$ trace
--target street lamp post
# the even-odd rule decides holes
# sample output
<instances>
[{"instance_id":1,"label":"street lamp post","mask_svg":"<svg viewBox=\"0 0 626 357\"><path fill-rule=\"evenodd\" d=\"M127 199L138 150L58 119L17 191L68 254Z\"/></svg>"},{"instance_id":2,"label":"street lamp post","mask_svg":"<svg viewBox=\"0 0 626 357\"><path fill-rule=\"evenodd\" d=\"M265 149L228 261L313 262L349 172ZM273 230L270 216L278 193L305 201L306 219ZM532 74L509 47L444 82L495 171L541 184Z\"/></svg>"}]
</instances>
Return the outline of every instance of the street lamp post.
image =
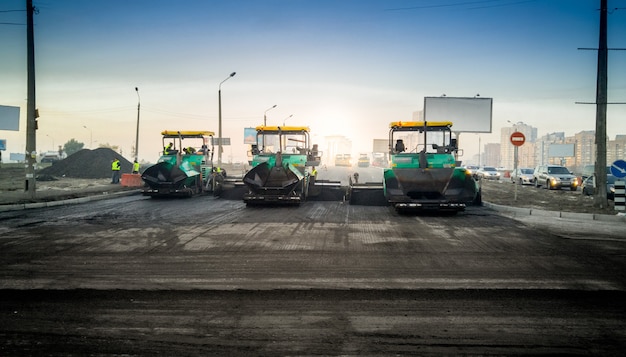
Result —
<instances>
[{"instance_id":1,"label":"street lamp post","mask_svg":"<svg viewBox=\"0 0 626 357\"><path fill-rule=\"evenodd\" d=\"M140 112L140 98L138 90L138 87L134 87L137 93L138 100L137 113L137 120L136 133L135 152L135 161L139 162L138 161L138 151L139 146L138 144L139 136L139 132Z\"/></svg>"},{"instance_id":2,"label":"street lamp post","mask_svg":"<svg viewBox=\"0 0 626 357\"><path fill-rule=\"evenodd\" d=\"M93 144L92 135L92 130L86 126L84 125L83 127L86 129L90 131L90 145L89 149L92 149L92 142Z\"/></svg>"},{"instance_id":3,"label":"street lamp post","mask_svg":"<svg viewBox=\"0 0 626 357\"><path fill-rule=\"evenodd\" d=\"M229 76L220 83L218 89L218 112L219 110L218 116L219 120L218 127L218 168L221 168L222 158L222 120L221 97L221 86L224 82L232 77L236 74L236 72L232 72Z\"/></svg>"},{"instance_id":4,"label":"street lamp post","mask_svg":"<svg viewBox=\"0 0 626 357\"><path fill-rule=\"evenodd\" d=\"M271 108L267 109L264 113L264 126L266 126L267 125L266 120L266 113L272 109L277 107L277 105L273 105Z\"/></svg>"},{"instance_id":5,"label":"street lamp post","mask_svg":"<svg viewBox=\"0 0 626 357\"><path fill-rule=\"evenodd\" d=\"M292 114L290 115L286 118L283 120L283 126L285 126L285 124L286 120L292 117L294 115Z\"/></svg>"}]
</instances>

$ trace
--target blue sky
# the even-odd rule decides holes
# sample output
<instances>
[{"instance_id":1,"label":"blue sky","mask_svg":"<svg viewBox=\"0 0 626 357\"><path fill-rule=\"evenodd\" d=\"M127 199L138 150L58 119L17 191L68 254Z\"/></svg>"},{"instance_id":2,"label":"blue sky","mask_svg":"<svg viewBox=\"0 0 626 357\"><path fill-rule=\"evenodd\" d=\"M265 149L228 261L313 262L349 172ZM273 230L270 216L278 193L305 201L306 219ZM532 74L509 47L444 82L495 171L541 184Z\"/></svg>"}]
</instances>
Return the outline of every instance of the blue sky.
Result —
<instances>
[{"instance_id":1,"label":"blue sky","mask_svg":"<svg viewBox=\"0 0 626 357\"><path fill-rule=\"evenodd\" d=\"M233 146L225 149L224 159L244 160L243 128L262 124L264 111L277 103L277 107L268 112L268 124L281 124L289 115L288 124L310 126L317 142L327 135L346 135L353 140L355 153L370 150L372 138L386 138L389 121L410 120L413 112L423 109L423 96L480 96L493 98L493 134L481 134L482 143L499 142L500 127L519 121L539 128L539 135L562 130L568 135L595 128L595 105L575 105L575 101L595 101L597 52L577 50L578 47L598 47L599 0L404 0L392 1L343 0L325 1L293 0L167 1L163 0L33 0L39 12L35 17L37 103L40 113L37 149L44 152L73 138L95 148L102 143L119 145L129 159L135 138L138 87L141 100L140 158L155 161L160 149L160 130L218 130L218 85L234 70L238 74L222 85L223 137L230 137ZM26 114L26 26L0 24L1 78L0 105L22 106L22 117ZM626 102L626 51L612 51L609 55L609 101ZM626 0L609 0L609 8L622 8L609 14L609 47L626 49ZM611 105L608 110L608 132L610 137L626 133L626 105ZM22 152L25 146L25 123L23 117L20 133L0 131L0 138L8 139L8 152ZM478 151L478 134L463 134L460 141L467 160ZM25 12L0 12L0 23L25 23ZM25 0L3 0L0 11L25 9Z\"/></svg>"}]
</instances>

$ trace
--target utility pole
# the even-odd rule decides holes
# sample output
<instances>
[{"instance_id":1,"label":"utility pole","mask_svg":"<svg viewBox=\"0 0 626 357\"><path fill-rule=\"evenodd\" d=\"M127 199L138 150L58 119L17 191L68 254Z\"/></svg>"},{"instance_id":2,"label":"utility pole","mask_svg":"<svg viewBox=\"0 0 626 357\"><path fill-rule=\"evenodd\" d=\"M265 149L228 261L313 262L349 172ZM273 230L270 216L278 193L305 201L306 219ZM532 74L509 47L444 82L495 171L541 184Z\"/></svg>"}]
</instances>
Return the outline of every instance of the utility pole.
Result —
<instances>
[{"instance_id":1,"label":"utility pole","mask_svg":"<svg viewBox=\"0 0 626 357\"><path fill-rule=\"evenodd\" d=\"M607 166L606 149L607 151L606 138L607 90L608 76L608 58L607 35L607 0L601 0L600 13L600 22L597 73L596 110L596 131L595 140L596 148L595 173L595 181L597 189L594 199L594 206L602 208L607 206L607 191L605 182L607 175L606 164Z\"/></svg>"},{"instance_id":2,"label":"utility pole","mask_svg":"<svg viewBox=\"0 0 626 357\"><path fill-rule=\"evenodd\" d=\"M137 112L137 121L136 132L135 151L135 161L139 162L138 160L138 156L139 142L138 144L139 137L139 133L140 113L140 98L138 90L138 87L135 87L138 99Z\"/></svg>"},{"instance_id":3,"label":"utility pole","mask_svg":"<svg viewBox=\"0 0 626 357\"><path fill-rule=\"evenodd\" d=\"M607 46L608 4L608 0L600 0L600 17L599 44L598 48L578 48L582 50L598 50L597 79L596 99L595 102L576 102L576 104L596 104L596 110L595 147L596 151L594 169L596 192L594 198L594 206L602 208L607 207L607 192L606 188L607 166L607 127L606 123L607 109L607 104L626 104L626 102L608 102L608 92L607 88L608 78L608 53L609 49ZM626 50L626 48L613 48L610 50Z\"/></svg>"},{"instance_id":4,"label":"utility pole","mask_svg":"<svg viewBox=\"0 0 626 357\"><path fill-rule=\"evenodd\" d=\"M31 0L26 0L27 26L27 95L26 140L26 161L27 163L25 175L25 191L31 199L35 198L36 192L35 168L36 164L36 131L37 127L36 118L35 89L35 67L34 44L34 29L33 20L34 8Z\"/></svg>"}]
</instances>

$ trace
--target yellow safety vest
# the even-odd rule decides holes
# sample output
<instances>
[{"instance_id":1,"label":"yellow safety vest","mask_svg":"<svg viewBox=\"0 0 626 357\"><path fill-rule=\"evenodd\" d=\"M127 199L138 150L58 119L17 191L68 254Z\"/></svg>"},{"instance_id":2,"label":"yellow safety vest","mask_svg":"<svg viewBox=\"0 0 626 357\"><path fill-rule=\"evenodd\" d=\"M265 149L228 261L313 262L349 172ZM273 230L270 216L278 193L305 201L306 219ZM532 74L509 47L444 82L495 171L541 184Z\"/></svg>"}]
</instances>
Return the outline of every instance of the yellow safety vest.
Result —
<instances>
[{"instance_id":1,"label":"yellow safety vest","mask_svg":"<svg viewBox=\"0 0 626 357\"><path fill-rule=\"evenodd\" d=\"M134 171L138 172L140 168L140 164L137 162L133 164L133 171Z\"/></svg>"},{"instance_id":2,"label":"yellow safety vest","mask_svg":"<svg viewBox=\"0 0 626 357\"><path fill-rule=\"evenodd\" d=\"M120 164L118 160L116 160L112 162L112 167L110 168L114 171L119 171L120 169Z\"/></svg>"}]
</instances>

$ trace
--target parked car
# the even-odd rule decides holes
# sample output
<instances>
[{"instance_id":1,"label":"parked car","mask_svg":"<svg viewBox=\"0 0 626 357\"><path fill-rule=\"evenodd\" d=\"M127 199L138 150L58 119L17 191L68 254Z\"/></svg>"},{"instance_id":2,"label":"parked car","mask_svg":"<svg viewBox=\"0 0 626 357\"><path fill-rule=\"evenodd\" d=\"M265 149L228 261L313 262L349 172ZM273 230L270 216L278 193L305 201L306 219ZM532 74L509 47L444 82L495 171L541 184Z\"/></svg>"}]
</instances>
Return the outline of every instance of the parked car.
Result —
<instances>
[{"instance_id":1,"label":"parked car","mask_svg":"<svg viewBox=\"0 0 626 357\"><path fill-rule=\"evenodd\" d=\"M499 180L501 175L499 171L494 167L485 166L477 171L476 173L476 177L478 178L492 180Z\"/></svg>"},{"instance_id":2,"label":"parked car","mask_svg":"<svg viewBox=\"0 0 626 357\"><path fill-rule=\"evenodd\" d=\"M578 178L570 172L566 167L558 165L540 165L535 168L533 174L533 182L536 187L544 187L548 189L557 189L568 188L572 191L576 191L578 188Z\"/></svg>"},{"instance_id":3,"label":"parked car","mask_svg":"<svg viewBox=\"0 0 626 357\"><path fill-rule=\"evenodd\" d=\"M374 153L373 157L372 166L379 167L387 167L388 163L385 154L379 153Z\"/></svg>"},{"instance_id":4,"label":"parked car","mask_svg":"<svg viewBox=\"0 0 626 357\"><path fill-rule=\"evenodd\" d=\"M585 179L582 184L582 195L595 195L596 189L594 182L595 180L593 175ZM607 174L607 183L606 181L607 189L606 187L607 193L607 199L614 200L615 186L616 177L611 174Z\"/></svg>"},{"instance_id":5,"label":"parked car","mask_svg":"<svg viewBox=\"0 0 626 357\"><path fill-rule=\"evenodd\" d=\"M595 170L595 165L585 165L582 170L581 177L582 181L583 181L594 174ZM610 172L610 170L606 171L609 172Z\"/></svg>"},{"instance_id":6,"label":"parked car","mask_svg":"<svg viewBox=\"0 0 626 357\"><path fill-rule=\"evenodd\" d=\"M533 183L533 175L534 169L532 168L517 168L511 173L510 178L513 184L514 183L518 183L521 185L532 185Z\"/></svg>"}]
</instances>

